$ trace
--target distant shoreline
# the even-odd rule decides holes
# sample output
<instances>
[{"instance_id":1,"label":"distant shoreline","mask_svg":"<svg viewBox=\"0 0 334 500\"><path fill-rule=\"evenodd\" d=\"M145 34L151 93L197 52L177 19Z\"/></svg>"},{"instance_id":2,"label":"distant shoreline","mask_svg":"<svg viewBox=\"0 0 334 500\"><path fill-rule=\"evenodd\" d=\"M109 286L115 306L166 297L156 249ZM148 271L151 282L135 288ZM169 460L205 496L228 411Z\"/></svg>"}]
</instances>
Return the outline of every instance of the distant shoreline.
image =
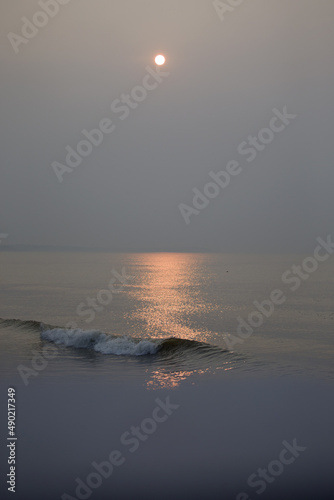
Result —
<instances>
[{"instance_id":1,"label":"distant shoreline","mask_svg":"<svg viewBox=\"0 0 334 500\"><path fill-rule=\"evenodd\" d=\"M205 249L148 249L150 248L142 249L102 248L82 247L65 247L49 246L27 245L4 245L0 245L0 253L3 252L64 252L71 253L75 252L100 253L129 254L169 253L182 254L200 254L217 255L221 254L230 255L254 255L258 256L262 255L266 256L295 255L308 255L308 251L305 249L302 251L298 250L280 251L275 252L271 251L264 251L258 252L252 251L246 252L238 251L234 251L230 249L223 249L214 251Z\"/></svg>"}]
</instances>

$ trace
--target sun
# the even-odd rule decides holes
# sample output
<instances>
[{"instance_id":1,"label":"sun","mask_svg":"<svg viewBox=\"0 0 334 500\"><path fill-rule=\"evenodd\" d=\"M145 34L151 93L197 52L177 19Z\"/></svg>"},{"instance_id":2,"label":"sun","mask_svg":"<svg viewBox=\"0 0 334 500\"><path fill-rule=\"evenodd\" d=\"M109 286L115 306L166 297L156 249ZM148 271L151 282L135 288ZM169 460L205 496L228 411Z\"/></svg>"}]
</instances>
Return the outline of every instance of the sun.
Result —
<instances>
[{"instance_id":1,"label":"sun","mask_svg":"<svg viewBox=\"0 0 334 500\"><path fill-rule=\"evenodd\" d=\"M163 65L164 64L166 60L164 56L161 54L160 54L155 57L155 63L159 66Z\"/></svg>"}]
</instances>

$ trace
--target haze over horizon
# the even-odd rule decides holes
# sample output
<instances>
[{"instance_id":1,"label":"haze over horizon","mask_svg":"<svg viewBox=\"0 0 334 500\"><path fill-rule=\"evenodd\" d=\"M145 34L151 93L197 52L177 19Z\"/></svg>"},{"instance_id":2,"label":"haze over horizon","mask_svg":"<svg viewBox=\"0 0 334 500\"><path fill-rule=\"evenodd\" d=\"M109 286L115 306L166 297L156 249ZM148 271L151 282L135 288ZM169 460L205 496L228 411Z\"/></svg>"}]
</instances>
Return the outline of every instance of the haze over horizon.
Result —
<instances>
[{"instance_id":1,"label":"haze over horizon","mask_svg":"<svg viewBox=\"0 0 334 500\"><path fill-rule=\"evenodd\" d=\"M317 237L325 238L332 231L334 207L333 186L333 31L334 3L330 1L255 0L243 3L220 18L211 0L156 0L70 1L59 6L59 12L15 51L8 37L9 32L22 36L23 16L31 21L43 2L21 0L2 6L1 27L3 42L0 49L2 70L2 180L0 186L0 233L9 235L1 240L1 250L17 245L102 248L114 251L196 251L248 253L308 252L313 250ZM67 146L76 151L80 142L106 118L112 121L114 129L104 133L102 141L73 168L66 164ZM193 207L193 198L214 180L210 174L227 170L231 161L238 162L241 172L230 176L230 182L199 208ZM285 106L288 114L296 116L278 132L279 122L270 128L275 112L284 113ZM155 76L154 56L160 52L166 56L165 75ZM262 133L263 142L251 146L256 153L245 153L250 139L269 127L273 134ZM67 166L68 171L58 178L52 166L55 162ZM180 210L180 203L194 209L187 223ZM99 142L100 136L95 134L90 140Z\"/></svg>"}]
</instances>

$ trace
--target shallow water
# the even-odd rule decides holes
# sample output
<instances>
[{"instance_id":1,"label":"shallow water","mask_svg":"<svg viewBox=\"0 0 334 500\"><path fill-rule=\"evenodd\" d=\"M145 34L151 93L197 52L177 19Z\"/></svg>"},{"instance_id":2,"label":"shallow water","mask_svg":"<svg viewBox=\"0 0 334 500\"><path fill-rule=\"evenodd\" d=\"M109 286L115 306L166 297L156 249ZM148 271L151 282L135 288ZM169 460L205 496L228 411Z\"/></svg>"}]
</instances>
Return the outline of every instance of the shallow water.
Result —
<instances>
[{"instance_id":1,"label":"shallow water","mask_svg":"<svg viewBox=\"0 0 334 500\"><path fill-rule=\"evenodd\" d=\"M0 323L1 340L6 346L6 354L1 364L8 367L8 352L14 352L14 365L20 355L30 358L33 347L43 348L48 339L41 334L44 327L40 322L58 329L58 336L67 335L66 327L81 340L90 332L95 331L115 337L114 347L126 338L119 352L106 343L100 345L99 352L110 355L141 354L146 352L131 352L130 345L136 339L149 346L153 339L176 338L204 343L220 349L220 359L210 360L193 350L185 355L180 349L178 360L174 359L176 368L179 362L183 369L205 370L209 367L250 370L259 369L272 374L311 376L323 379L333 379L334 327L333 297L334 293L334 259L321 263L317 271L301 284L299 289L293 292L282 281L282 274L294 264L302 261L303 256L248 256L195 254L25 253L12 253L0 252L2 265L0 317L4 319L21 319L23 323ZM264 317L260 327L251 327L252 333L246 338L241 338L237 330L241 320L247 321L250 314L257 310L253 301L260 303L268 300L273 289L280 289L286 298L284 304L276 305L270 317ZM68 339L60 345L71 347L68 354L65 349L59 349L58 364L69 357L83 361L84 355L75 351ZM159 368L159 356L142 360ZM36 320L37 329L33 328L26 320ZM101 360L97 365L106 369L107 362ZM96 351L86 355L98 359ZM161 368L165 367L167 359L162 359ZM121 367L123 360L118 365L122 379ZM95 350L90 344L85 349ZM192 362L196 352L197 362Z\"/></svg>"},{"instance_id":2,"label":"shallow water","mask_svg":"<svg viewBox=\"0 0 334 500\"><path fill-rule=\"evenodd\" d=\"M334 415L333 390L333 262L327 261L292 294L281 278L283 273L304 256L245 256L185 254L28 253L0 253L2 272L0 291L0 376L1 406L6 408L7 387L15 387L17 402L17 500L90 498L98 500L157 499L258 499L257 489L248 483L249 477L278 458L286 442L296 442L305 450L277 476L271 475L261 499L332 499L332 423ZM237 335L238 316L246 320L255 307L253 301L263 302L278 287L286 294L286 299L252 334L231 346L227 340ZM92 464L105 462L113 450L119 450L126 461L96 487L87 488L87 477L96 470ZM166 402L167 397L175 408L163 423L152 421L159 401ZM138 441L138 449L131 449L129 438L137 427L144 433ZM7 471L7 449L1 447L1 470ZM0 422L3 443L7 424L2 411ZM5 478L2 474L0 488L6 492ZM78 491L78 479L86 484Z\"/></svg>"}]
</instances>

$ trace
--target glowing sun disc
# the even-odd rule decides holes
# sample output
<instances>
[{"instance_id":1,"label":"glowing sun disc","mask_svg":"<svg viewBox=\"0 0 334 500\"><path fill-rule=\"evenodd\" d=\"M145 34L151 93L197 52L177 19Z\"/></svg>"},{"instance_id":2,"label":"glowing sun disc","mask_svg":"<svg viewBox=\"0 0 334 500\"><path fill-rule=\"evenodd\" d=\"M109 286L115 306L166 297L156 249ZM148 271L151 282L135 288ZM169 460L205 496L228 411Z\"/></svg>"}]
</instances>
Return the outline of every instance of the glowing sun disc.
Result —
<instances>
[{"instance_id":1,"label":"glowing sun disc","mask_svg":"<svg viewBox=\"0 0 334 500\"><path fill-rule=\"evenodd\" d=\"M159 66L164 64L165 62L165 57L162 55L160 54L155 57L155 63Z\"/></svg>"}]
</instances>

